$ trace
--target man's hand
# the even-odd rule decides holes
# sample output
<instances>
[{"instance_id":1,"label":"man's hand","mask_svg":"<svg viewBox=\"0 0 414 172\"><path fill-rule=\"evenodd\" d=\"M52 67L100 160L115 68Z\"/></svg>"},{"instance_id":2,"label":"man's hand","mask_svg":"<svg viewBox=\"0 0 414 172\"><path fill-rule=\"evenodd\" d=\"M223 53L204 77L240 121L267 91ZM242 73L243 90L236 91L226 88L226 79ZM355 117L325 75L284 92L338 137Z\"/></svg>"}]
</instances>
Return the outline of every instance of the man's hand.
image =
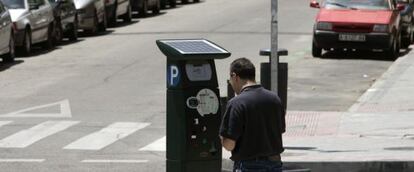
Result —
<instances>
[{"instance_id":1,"label":"man's hand","mask_svg":"<svg viewBox=\"0 0 414 172\"><path fill-rule=\"evenodd\" d=\"M228 151L232 151L235 147L236 142L234 140L220 136L222 144L223 147Z\"/></svg>"}]
</instances>

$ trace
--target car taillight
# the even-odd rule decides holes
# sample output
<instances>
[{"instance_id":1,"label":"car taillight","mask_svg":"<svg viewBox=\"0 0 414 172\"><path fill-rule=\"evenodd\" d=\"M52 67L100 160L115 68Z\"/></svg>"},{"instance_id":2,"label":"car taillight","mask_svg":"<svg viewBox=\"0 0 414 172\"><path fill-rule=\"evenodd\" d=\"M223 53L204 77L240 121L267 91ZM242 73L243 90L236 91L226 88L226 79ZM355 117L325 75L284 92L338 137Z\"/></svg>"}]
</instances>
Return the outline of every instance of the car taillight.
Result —
<instances>
[{"instance_id":1,"label":"car taillight","mask_svg":"<svg viewBox=\"0 0 414 172\"><path fill-rule=\"evenodd\" d=\"M374 24L373 31L374 32L388 32L388 25L380 24L376 24L375 26Z\"/></svg>"},{"instance_id":2,"label":"car taillight","mask_svg":"<svg viewBox=\"0 0 414 172\"><path fill-rule=\"evenodd\" d=\"M316 28L318 30L332 30L332 23L326 22L318 22Z\"/></svg>"}]
</instances>

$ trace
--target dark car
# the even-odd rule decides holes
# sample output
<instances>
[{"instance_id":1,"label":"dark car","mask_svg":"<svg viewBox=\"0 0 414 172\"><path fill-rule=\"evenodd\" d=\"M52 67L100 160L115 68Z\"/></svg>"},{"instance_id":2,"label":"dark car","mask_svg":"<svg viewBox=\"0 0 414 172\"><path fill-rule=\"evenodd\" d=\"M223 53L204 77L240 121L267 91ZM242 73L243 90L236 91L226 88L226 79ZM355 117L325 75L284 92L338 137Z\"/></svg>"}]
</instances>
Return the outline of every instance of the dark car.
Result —
<instances>
[{"instance_id":1,"label":"dark car","mask_svg":"<svg viewBox=\"0 0 414 172\"><path fill-rule=\"evenodd\" d=\"M324 0L321 5L313 0L309 6L320 9L316 17L313 34L312 51L312 55L315 57L321 57L322 53L322 50L342 50L346 49L365 50L381 50L386 53L387 57L393 59L397 58L399 54L401 38L400 15L401 6L398 6L395 0L375 0L353 1L331 0Z\"/></svg>"},{"instance_id":2,"label":"dark car","mask_svg":"<svg viewBox=\"0 0 414 172\"><path fill-rule=\"evenodd\" d=\"M118 18L122 18L124 22L131 22L132 16L132 11L131 7L130 0L105 0L105 6L108 23L111 26L115 26Z\"/></svg>"},{"instance_id":3,"label":"dark car","mask_svg":"<svg viewBox=\"0 0 414 172\"><path fill-rule=\"evenodd\" d=\"M138 11L138 14L142 17L146 17L148 14L148 10L151 10L153 14L157 14L160 12L161 6L161 1L159 0L131 0L132 8L133 11Z\"/></svg>"},{"instance_id":4,"label":"dark car","mask_svg":"<svg viewBox=\"0 0 414 172\"><path fill-rule=\"evenodd\" d=\"M10 62L14 61L15 54L14 37L12 21L10 15L8 11L2 2L0 0L0 56L3 60L5 62Z\"/></svg>"},{"instance_id":5,"label":"dark car","mask_svg":"<svg viewBox=\"0 0 414 172\"><path fill-rule=\"evenodd\" d=\"M77 40L78 36L78 24L77 11L74 3L73 0L49 0L52 6L55 20L55 28L54 33L56 42L59 43L62 39L64 36L68 38L72 41Z\"/></svg>"},{"instance_id":6,"label":"dark car","mask_svg":"<svg viewBox=\"0 0 414 172\"><path fill-rule=\"evenodd\" d=\"M408 48L410 44L412 44L414 40L414 16L413 18L414 12L413 13L414 5L414 0L398 0L398 4L404 6L404 11L403 9L400 13L401 17L401 25L402 29L401 34L401 47L404 48Z\"/></svg>"}]
</instances>

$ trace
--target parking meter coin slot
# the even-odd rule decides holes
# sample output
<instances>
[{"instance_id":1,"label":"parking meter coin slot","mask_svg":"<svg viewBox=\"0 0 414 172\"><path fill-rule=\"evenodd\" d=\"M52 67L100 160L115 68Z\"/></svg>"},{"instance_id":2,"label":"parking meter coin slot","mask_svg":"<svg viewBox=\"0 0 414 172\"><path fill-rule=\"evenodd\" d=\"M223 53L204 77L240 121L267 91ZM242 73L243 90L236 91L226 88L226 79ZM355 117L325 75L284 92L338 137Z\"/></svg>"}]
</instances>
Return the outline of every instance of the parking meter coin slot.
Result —
<instances>
[{"instance_id":1,"label":"parking meter coin slot","mask_svg":"<svg viewBox=\"0 0 414 172\"><path fill-rule=\"evenodd\" d=\"M186 102L188 108L193 109L197 109L197 108L199 105L199 99L198 101L197 97L189 97Z\"/></svg>"}]
</instances>

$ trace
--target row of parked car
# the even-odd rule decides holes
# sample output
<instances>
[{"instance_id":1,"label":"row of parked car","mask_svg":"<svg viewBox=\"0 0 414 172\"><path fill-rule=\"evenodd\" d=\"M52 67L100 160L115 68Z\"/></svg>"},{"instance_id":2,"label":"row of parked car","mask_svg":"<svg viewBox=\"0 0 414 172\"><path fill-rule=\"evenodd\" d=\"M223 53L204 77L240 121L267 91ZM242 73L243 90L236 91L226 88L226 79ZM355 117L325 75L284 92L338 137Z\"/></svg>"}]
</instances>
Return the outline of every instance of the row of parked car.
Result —
<instances>
[{"instance_id":1,"label":"row of parked car","mask_svg":"<svg viewBox=\"0 0 414 172\"><path fill-rule=\"evenodd\" d=\"M315 57L322 57L322 50L331 51L341 51L345 49L350 50L382 50L388 58L395 59L399 57L400 48L407 48L414 43L414 15L413 10L414 4L413 0L324 0L320 3L314 0L310 4L311 7L320 9L317 15L313 33L312 54Z\"/></svg>"},{"instance_id":2,"label":"row of parked car","mask_svg":"<svg viewBox=\"0 0 414 172\"><path fill-rule=\"evenodd\" d=\"M0 0L0 55L5 63L14 61L16 50L24 55L28 55L31 53L33 44L40 44L45 48L49 49L60 42L65 37L72 41L78 40L78 31L81 30L88 34L95 34L100 31L105 31L108 26L115 26L117 23L117 19L121 19L125 22L131 22L132 18L132 12L137 11L139 15L145 17L150 10L154 14L158 14L160 10L168 5L175 8L176 0ZM181 0L182 3L188 3L188 0ZM193 0L194 3L200 0Z\"/></svg>"}]
</instances>

